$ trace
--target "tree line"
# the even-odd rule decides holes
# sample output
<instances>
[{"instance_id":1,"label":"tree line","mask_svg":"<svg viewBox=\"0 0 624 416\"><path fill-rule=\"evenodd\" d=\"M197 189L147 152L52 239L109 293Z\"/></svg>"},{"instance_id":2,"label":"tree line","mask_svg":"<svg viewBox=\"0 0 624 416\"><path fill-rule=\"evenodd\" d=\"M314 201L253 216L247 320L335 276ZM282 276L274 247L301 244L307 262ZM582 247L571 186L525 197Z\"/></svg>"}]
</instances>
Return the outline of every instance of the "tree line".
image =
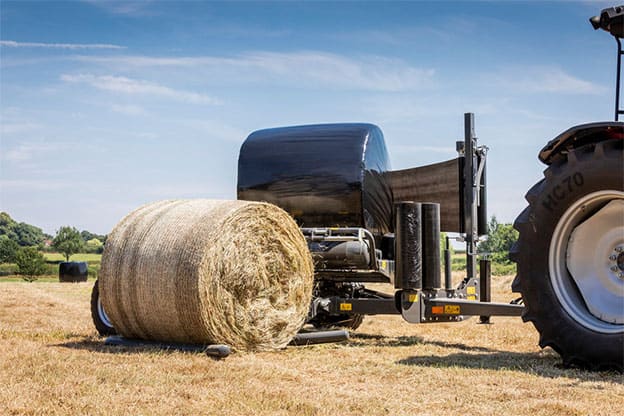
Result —
<instances>
[{"instance_id":1,"label":"tree line","mask_svg":"<svg viewBox=\"0 0 624 416\"><path fill-rule=\"evenodd\" d=\"M107 237L84 230L79 232L75 227L67 226L60 227L54 237L45 233L38 227L26 223L13 220L7 212L0 212L0 263L17 263L20 257L26 255L23 253L29 253L31 258L34 251L56 251L62 253L68 262L71 255L82 252L93 253L101 253ZM33 250L25 250L29 248Z\"/></svg>"},{"instance_id":2,"label":"tree line","mask_svg":"<svg viewBox=\"0 0 624 416\"><path fill-rule=\"evenodd\" d=\"M478 243L478 250L479 254L490 257L493 261L504 262L510 262L509 256L509 252L518 238L518 233L511 224L505 224L499 223L495 216L492 216L488 224L488 234L487 239Z\"/></svg>"}]
</instances>

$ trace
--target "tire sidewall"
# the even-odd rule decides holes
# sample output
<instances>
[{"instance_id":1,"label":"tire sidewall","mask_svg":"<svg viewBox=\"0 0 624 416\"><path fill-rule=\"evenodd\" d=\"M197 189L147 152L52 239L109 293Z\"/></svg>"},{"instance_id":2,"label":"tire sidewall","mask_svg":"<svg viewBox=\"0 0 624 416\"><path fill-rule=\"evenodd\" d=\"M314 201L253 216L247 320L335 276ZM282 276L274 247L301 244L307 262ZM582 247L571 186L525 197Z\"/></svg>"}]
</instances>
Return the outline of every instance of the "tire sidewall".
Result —
<instances>
[{"instance_id":1,"label":"tire sidewall","mask_svg":"<svg viewBox=\"0 0 624 416\"><path fill-rule=\"evenodd\" d=\"M105 336L113 335L117 335L117 331L114 327L106 324L100 315L100 309L98 304L100 301L98 280L96 280L93 287L91 297L91 314L94 325L100 335Z\"/></svg>"}]
</instances>

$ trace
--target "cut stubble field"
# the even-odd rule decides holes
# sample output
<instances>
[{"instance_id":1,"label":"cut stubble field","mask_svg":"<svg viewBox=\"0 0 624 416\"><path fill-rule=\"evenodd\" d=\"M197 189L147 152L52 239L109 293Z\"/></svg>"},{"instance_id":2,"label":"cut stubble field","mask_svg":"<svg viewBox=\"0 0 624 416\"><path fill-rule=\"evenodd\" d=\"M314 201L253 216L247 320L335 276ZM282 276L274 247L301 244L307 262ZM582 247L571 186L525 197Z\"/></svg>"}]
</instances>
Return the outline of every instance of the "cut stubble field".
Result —
<instances>
[{"instance_id":1,"label":"cut stubble field","mask_svg":"<svg viewBox=\"0 0 624 416\"><path fill-rule=\"evenodd\" d=\"M475 318L455 324L410 325L397 316L368 317L348 342L304 347L289 347L281 351L257 353L236 353L223 360L213 360L203 354L143 348L106 347L92 325L89 310L89 298L93 282L73 284L8 282L0 280L0 414L21 414L158 415L183 414L247 415L266 414L321 415L417 415L450 414L493 415L504 414L557 415L619 415L624 405L624 380L622 374L561 368L559 358L552 350L539 350L537 332L518 318L492 318L493 325L479 325ZM508 301L514 297L509 291L511 276L493 280L493 300Z\"/></svg>"}]
</instances>

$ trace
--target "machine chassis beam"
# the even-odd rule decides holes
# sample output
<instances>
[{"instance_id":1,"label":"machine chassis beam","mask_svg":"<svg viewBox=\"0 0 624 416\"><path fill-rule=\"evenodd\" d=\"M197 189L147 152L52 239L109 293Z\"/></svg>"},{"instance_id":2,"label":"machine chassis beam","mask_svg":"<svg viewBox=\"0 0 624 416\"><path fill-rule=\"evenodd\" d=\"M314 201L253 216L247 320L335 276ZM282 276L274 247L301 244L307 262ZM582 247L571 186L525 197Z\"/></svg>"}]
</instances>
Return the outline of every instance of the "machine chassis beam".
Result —
<instances>
[{"instance_id":1,"label":"machine chassis beam","mask_svg":"<svg viewBox=\"0 0 624 416\"><path fill-rule=\"evenodd\" d=\"M389 315L402 314L405 320L411 323L429 323L445 321L451 322L461 321L470 316L521 316L524 309L523 305L492 302L483 302L455 297L464 295L455 291L448 292L443 290L425 291L418 290L410 291L405 290L396 292L394 296L378 292L374 292L379 298L345 298L336 296L328 298L327 311L331 314Z\"/></svg>"},{"instance_id":2,"label":"machine chassis beam","mask_svg":"<svg viewBox=\"0 0 624 416\"><path fill-rule=\"evenodd\" d=\"M520 305L503 303L489 302L481 302L462 299L432 298L430 299L425 299L426 316L447 315L454 316L458 315L467 316L521 316L525 306ZM442 307L443 313L436 314L432 312L434 307ZM451 311L449 314L443 311ZM426 312L431 311L430 314Z\"/></svg>"}]
</instances>

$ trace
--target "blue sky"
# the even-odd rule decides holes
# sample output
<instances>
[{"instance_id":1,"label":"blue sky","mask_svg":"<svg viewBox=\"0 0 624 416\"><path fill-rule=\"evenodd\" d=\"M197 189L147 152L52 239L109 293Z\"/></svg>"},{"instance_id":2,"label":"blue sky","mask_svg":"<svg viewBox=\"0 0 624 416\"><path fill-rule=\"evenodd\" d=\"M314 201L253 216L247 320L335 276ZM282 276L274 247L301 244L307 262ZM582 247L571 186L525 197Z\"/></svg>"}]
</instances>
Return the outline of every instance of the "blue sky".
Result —
<instances>
[{"instance_id":1,"label":"blue sky","mask_svg":"<svg viewBox=\"0 0 624 416\"><path fill-rule=\"evenodd\" d=\"M18 220L34 224L53 234L62 224L105 234L129 211L149 201L177 198L235 198L237 157L240 145L249 132L266 127L327 122L372 122L383 129L394 170L455 158L454 142L463 138L463 112L476 112L476 130L481 143L489 145L489 211L508 223L525 207L524 194L545 168L537 160L537 152L550 139L575 124L612 119L615 70L615 41L606 33L593 31L587 20L611 2L187 2L1 1L0 11L0 209Z\"/></svg>"}]
</instances>

